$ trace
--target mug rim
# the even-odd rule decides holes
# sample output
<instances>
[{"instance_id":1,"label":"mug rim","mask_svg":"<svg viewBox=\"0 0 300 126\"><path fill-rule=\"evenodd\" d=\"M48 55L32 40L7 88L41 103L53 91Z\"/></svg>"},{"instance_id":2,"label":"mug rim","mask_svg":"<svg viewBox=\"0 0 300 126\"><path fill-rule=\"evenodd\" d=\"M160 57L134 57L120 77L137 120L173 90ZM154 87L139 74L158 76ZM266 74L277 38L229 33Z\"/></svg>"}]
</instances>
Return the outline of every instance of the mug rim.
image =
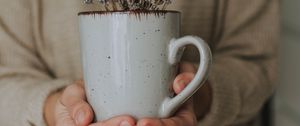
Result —
<instances>
[{"instance_id":1,"label":"mug rim","mask_svg":"<svg viewBox=\"0 0 300 126\"><path fill-rule=\"evenodd\" d=\"M179 11L171 10L149 10L145 11L141 10L119 10L115 11L83 11L78 13L78 16L85 15L98 14L102 15L103 14L116 14L114 13L121 14L164 14L169 13L180 14L180 12Z\"/></svg>"}]
</instances>

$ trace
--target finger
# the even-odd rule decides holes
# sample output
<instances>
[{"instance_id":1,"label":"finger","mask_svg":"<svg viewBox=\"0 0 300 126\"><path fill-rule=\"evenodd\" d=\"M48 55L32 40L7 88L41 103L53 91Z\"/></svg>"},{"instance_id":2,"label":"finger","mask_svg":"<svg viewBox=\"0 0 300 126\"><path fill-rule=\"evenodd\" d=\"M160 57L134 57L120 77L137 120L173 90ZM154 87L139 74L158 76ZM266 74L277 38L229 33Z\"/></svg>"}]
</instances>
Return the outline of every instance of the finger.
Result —
<instances>
[{"instance_id":1,"label":"finger","mask_svg":"<svg viewBox=\"0 0 300 126\"><path fill-rule=\"evenodd\" d=\"M55 111L55 118L56 122L55 122L57 126L63 126L61 125L68 126L85 126L91 123L91 122L93 118L93 113L91 107L85 102L84 101L80 102L73 106L73 108L68 108L65 106L59 101L58 100Z\"/></svg>"},{"instance_id":2,"label":"finger","mask_svg":"<svg viewBox=\"0 0 300 126\"><path fill-rule=\"evenodd\" d=\"M81 84L77 83L67 87L63 93L60 100L58 101L64 106L65 106L72 119L78 126L87 125L92 121L93 117L93 113L92 109L88 103L86 101L85 93L84 89Z\"/></svg>"},{"instance_id":3,"label":"finger","mask_svg":"<svg viewBox=\"0 0 300 126\"><path fill-rule=\"evenodd\" d=\"M177 112L175 116L167 119L163 119L147 118L140 120L137 124L137 126L195 126L197 123L196 117L193 110L192 102L189 101Z\"/></svg>"},{"instance_id":4,"label":"finger","mask_svg":"<svg viewBox=\"0 0 300 126\"><path fill-rule=\"evenodd\" d=\"M185 72L180 74L175 78L173 85L173 89L176 94L178 94L192 81L195 75L194 73L189 72Z\"/></svg>"},{"instance_id":5,"label":"finger","mask_svg":"<svg viewBox=\"0 0 300 126\"><path fill-rule=\"evenodd\" d=\"M194 64L189 62L181 62L180 65L180 73L188 72L195 73L196 73L196 68Z\"/></svg>"},{"instance_id":6,"label":"finger","mask_svg":"<svg viewBox=\"0 0 300 126\"><path fill-rule=\"evenodd\" d=\"M82 102L78 102L75 106L70 108L70 112L72 116L72 117L77 125L84 126L85 126L91 123L93 119L93 113L92 109L88 103L84 101L80 101Z\"/></svg>"},{"instance_id":7,"label":"finger","mask_svg":"<svg viewBox=\"0 0 300 126\"><path fill-rule=\"evenodd\" d=\"M66 107L63 105L58 101L57 105L56 103L55 114L55 126L74 126L76 125L72 118L71 117Z\"/></svg>"},{"instance_id":8,"label":"finger","mask_svg":"<svg viewBox=\"0 0 300 126\"><path fill-rule=\"evenodd\" d=\"M135 121L132 117L128 116L116 116L118 117L111 118L111 119L96 123L89 125L90 126L135 126Z\"/></svg>"},{"instance_id":9,"label":"finger","mask_svg":"<svg viewBox=\"0 0 300 126\"><path fill-rule=\"evenodd\" d=\"M63 93L60 100L61 100L61 103L67 107L70 107L79 102L79 101L86 100L84 88L83 87L80 83L76 82L74 83L76 84L73 84L67 87L66 88Z\"/></svg>"}]
</instances>

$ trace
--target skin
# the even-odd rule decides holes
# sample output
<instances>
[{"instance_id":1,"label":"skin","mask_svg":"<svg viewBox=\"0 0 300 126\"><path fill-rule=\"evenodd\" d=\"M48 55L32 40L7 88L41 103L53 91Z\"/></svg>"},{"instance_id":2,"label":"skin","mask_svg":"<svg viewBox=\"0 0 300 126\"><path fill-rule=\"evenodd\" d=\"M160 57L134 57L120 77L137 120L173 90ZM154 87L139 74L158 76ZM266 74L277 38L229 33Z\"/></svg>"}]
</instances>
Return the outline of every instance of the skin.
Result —
<instances>
[{"instance_id":1,"label":"skin","mask_svg":"<svg viewBox=\"0 0 300 126\"><path fill-rule=\"evenodd\" d=\"M135 120L131 116L127 115L123 115L112 118L104 121L91 124L94 115L91 106L86 102L86 98L84 90L84 86L83 81L78 81L73 84L67 87L62 91L54 93L47 98L44 109L44 116L48 126L197 126L197 117L200 118L204 116L208 112L211 101L211 90L209 84L205 84L195 95L182 106L174 116L166 119L149 118L145 118L140 120ZM195 66L190 63L185 62L180 64L180 72L174 81L173 85L173 89L176 94L180 93L194 77L196 70ZM192 101L199 101L202 103L196 102ZM194 105L197 106L194 109Z\"/></svg>"}]
</instances>

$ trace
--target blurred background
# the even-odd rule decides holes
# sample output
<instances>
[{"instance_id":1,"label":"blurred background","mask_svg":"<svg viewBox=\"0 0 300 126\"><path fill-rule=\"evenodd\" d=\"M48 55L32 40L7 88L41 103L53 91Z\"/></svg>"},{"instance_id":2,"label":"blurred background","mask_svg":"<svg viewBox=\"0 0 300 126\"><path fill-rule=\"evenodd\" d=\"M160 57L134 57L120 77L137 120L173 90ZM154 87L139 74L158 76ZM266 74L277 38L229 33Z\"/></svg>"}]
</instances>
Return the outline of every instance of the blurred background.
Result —
<instances>
[{"instance_id":1,"label":"blurred background","mask_svg":"<svg viewBox=\"0 0 300 126\"><path fill-rule=\"evenodd\" d=\"M300 0L282 0L282 36L281 48L280 73L279 88L273 100L273 120L274 126L300 126L300 65L300 7Z\"/></svg>"}]
</instances>

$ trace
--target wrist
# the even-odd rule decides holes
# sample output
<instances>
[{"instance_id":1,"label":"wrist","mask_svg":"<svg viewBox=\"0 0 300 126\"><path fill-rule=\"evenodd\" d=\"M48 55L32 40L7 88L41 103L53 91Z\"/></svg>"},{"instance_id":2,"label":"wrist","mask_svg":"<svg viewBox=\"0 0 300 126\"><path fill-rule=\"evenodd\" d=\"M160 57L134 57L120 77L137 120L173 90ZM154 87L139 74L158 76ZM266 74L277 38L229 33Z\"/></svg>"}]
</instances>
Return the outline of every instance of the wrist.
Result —
<instances>
[{"instance_id":1,"label":"wrist","mask_svg":"<svg viewBox=\"0 0 300 126\"><path fill-rule=\"evenodd\" d=\"M57 101L61 95L61 92L55 92L51 94L50 94L46 100L45 102L44 109L44 117L45 121L48 126L54 126L55 124L55 106L57 102Z\"/></svg>"}]
</instances>

